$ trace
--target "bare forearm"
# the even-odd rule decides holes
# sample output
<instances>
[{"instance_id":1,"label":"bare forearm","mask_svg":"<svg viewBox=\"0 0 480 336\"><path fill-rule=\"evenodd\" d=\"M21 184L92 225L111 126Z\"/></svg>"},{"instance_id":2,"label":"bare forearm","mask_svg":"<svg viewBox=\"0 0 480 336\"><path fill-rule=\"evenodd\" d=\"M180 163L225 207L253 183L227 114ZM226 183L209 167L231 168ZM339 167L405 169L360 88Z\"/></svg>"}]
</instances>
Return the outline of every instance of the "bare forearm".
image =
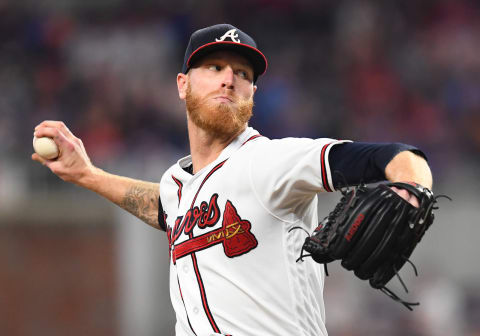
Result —
<instances>
[{"instance_id":1,"label":"bare forearm","mask_svg":"<svg viewBox=\"0 0 480 336\"><path fill-rule=\"evenodd\" d=\"M425 159L422 157L409 151L405 151L396 155L385 168L385 174L388 180L395 182L402 182L408 181L415 182L423 186L432 189L432 173Z\"/></svg>"},{"instance_id":2,"label":"bare forearm","mask_svg":"<svg viewBox=\"0 0 480 336\"><path fill-rule=\"evenodd\" d=\"M35 127L34 136L39 137L48 137L54 140L59 149L60 155L54 160L47 160L36 153L32 154L32 159L46 166L61 179L88 189L97 193L121 207L155 228L159 228L158 217L158 209L159 187L158 183L152 183L106 173L92 164L81 139L75 137L63 122L59 121L46 120Z\"/></svg>"},{"instance_id":3,"label":"bare forearm","mask_svg":"<svg viewBox=\"0 0 480 336\"><path fill-rule=\"evenodd\" d=\"M159 183L148 182L111 174L96 168L89 178L82 182L82 186L95 192L109 200L153 227L159 229L158 216Z\"/></svg>"}]
</instances>

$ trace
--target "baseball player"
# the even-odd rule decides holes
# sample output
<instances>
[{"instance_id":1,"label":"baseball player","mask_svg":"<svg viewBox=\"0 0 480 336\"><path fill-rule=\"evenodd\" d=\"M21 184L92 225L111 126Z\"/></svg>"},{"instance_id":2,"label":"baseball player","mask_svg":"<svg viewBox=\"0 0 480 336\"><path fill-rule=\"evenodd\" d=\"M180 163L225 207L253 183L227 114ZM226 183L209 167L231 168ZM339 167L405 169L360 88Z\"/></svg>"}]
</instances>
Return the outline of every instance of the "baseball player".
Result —
<instances>
[{"instance_id":1,"label":"baseball player","mask_svg":"<svg viewBox=\"0 0 480 336\"><path fill-rule=\"evenodd\" d=\"M180 159L163 174L159 183L146 182L110 174L94 166L90 161L80 139L76 138L61 121L44 121L36 127L34 135L52 137L60 149L60 156L55 160L46 160L34 153L31 158L49 167L60 178L98 193L157 229L165 231L169 239L170 265L170 296L176 315L176 335L310 335L327 335L323 297L324 269L313 261L296 262L306 235L300 230L288 231L293 227L301 227L310 232L318 224L317 199L319 193L333 191L343 186L384 180L397 181L412 181L431 188L432 176L422 152L416 148L405 144L376 144L326 139L288 138L276 140L269 139L249 126L257 80L267 69L267 60L249 35L229 24L220 24L201 29L192 34L186 50L182 71L177 75L178 97L185 102L191 155ZM417 200L404 190L397 191L414 205Z\"/></svg>"}]
</instances>

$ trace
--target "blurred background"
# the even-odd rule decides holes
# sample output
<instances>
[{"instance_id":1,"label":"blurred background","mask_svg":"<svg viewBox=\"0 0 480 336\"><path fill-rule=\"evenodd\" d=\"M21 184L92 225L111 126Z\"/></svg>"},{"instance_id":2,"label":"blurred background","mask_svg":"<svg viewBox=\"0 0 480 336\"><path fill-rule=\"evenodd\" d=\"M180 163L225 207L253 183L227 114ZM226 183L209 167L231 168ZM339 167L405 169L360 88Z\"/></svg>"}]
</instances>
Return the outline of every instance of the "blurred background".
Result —
<instances>
[{"instance_id":1,"label":"blurred background","mask_svg":"<svg viewBox=\"0 0 480 336\"><path fill-rule=\"evenodd\" d=\"M353 0L245 0L241 1L65 0L0 0L0 335L173 335L174 319L168 292L168 243L164 233L153 229L94 194L59 180L46 168L30 160L33 128L44 119L63 120L84 143L93 163L109 172L157 182L167 167L188 152L184 107L177 95L175 78L182 65L184 49L193 30L217 23L230 22L254 37L269 61L268 73L259 79L252 125L270 138L290 136L323 137L382 142L398 141L416 145L427 153L435 179L434 192L451 196L455 201L441 200L436 221L412 257L421 275L416 279L407 265L401 272L411 292L401 296L422 302L413 314L353 277L351 273L333 265L326 283L327 328L332 336L363 335L480 335L479 199L480 133L480 2L463 0L381 1ZM320 195L320 216L325 216L339 198L338 194ZM402 293L398 281L392 280L391 287Z\"/></svg>"}]
</instances>

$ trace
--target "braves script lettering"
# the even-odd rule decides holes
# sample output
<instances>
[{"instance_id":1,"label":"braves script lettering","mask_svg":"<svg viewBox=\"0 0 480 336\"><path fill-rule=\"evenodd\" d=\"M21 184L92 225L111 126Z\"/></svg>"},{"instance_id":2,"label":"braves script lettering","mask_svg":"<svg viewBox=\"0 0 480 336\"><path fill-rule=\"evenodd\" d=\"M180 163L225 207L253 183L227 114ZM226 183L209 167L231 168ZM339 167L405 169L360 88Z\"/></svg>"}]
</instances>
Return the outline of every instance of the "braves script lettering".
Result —
<instances>
[{"instance_id":1,"label":"braves script lettering","mask_svg":"<svg viewBox=\"0 0 480 336\"><path fill-rule=\"evenodd\" d=\"M217 223L220 217L220 212L218 204L217 205L218 194L213 194L208 203L204 201L201 202L200 206L196 206L188 210L185 216L180 216L176 218L172 237L172 233L167 231L168 236L171 237L171 243L173 244L180 236L183 233L188 236L192 231L195 226L197 226L202 229L213 226Z\"/></svg>"},{"instance_id":2,"label":"braves script lettering","mask_svg":"<svg viewBox=\"0 0 480 336\"><path fill-rule=\"evenodd\" d=\"M218 194L213 194L209 202L202 202L199 207L195 207L187 211L186 216L180 216L176 219L173 231L167 228L167 232L169 239L174 262L180 258L190 254L210 247L218 244L222 244L226 256L232 258L248 252L259 244L251 231L251 223L247 220L242 219L237 212L232 202L227 200L223 214L222 225L218 228L194 237L192 232L195 227L203 229L213 226L218 222L220 215L218 204ZM181 236L182 232L191 238L175 245L175 241Z\"/></svg>"}]
</instances>

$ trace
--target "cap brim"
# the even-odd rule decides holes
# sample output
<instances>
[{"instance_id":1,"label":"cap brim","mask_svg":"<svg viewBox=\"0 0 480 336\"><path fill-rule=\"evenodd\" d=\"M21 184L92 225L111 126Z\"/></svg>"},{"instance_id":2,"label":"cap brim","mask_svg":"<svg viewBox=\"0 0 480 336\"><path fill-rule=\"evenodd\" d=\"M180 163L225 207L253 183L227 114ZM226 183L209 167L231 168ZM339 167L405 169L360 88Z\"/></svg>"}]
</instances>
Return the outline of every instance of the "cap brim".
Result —
<instances>
[{"instance_id":1,"label":"cap brim","mask_svg":"<svg viewBox=\"0 0 480 336\"><path fill-rule=\"evenodd\" d=\"M268 65L266 57L257 49L249 45L245 44L227 41L222 41L218 42L214 42L206 44L200 47L193 52L190 56L187 62L187 69L184 69L184 72L188 71L194 63L202 57L212 52L220 50L230 50L240 54L246 58L252 65L254 70L255 79L266 72Z\"/></svg>"}]
</instances>

